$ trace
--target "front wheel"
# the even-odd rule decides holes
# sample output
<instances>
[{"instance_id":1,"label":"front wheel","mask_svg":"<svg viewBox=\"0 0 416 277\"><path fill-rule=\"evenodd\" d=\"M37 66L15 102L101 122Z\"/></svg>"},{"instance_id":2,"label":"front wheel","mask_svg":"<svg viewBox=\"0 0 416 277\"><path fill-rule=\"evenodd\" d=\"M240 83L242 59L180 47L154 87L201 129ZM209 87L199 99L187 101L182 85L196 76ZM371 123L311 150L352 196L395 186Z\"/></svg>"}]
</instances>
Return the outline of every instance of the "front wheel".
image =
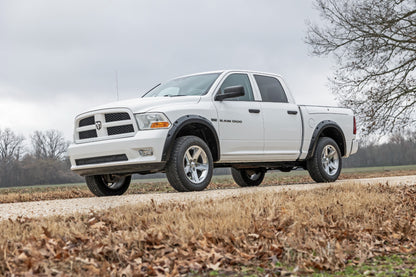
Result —
<instances>
[{"instance_id":1,"label":"front wheel","mask_svg":"<svg viewBox=\"0 0 416 277\"><path fill-rule=\"evenodd\" d=\"M94 195L99 196L110 196L121 195L125 193L129 186L131 181L131 176L125 176L109 174L110 175L101 175L87 176L85 177L87 185L90 190Z\"/></svg>"},{"instance_id":2,"label":"front wheel","mask_svg":"<svg viewBox=\"0 0 416 277\"><path fill-rule=\"evenodd\" d=\"M169 159L166 165L166 174L169 182L174 189L181 192L190 191L200 191L206 188L209 184L211 180L213 172L213 158L210 149L204 141L198 137L194 136L185 136L183 137L179 137L175 142Z\"/></svg>"},{"instance_id":3,"label":"front wheel","mask_svg":"<svg viewBox=\"0 0 416 277\"><path fill-rule=\"evenodd\" d=\"M246 187L259 186L262 182L264 178L265 174L265 170L259 168L257 169L239 169L231 168L231 170L232 176L235 182L241 187Z\"/></svg>"},{"instance_id":4,"label":"front wheel","mask_svg":"<svg viewBox=\"0 0 416 277\"><path fill-rule=\"evenodd\" d=\"M307 168L310 175L314 181L319 182L332 182L336 181L340 174L342 166L341 152L336 142L332 139L328 137L321 137L318 141L315 152L311 159L307 160Z\"/></svg>"}]
</instances>

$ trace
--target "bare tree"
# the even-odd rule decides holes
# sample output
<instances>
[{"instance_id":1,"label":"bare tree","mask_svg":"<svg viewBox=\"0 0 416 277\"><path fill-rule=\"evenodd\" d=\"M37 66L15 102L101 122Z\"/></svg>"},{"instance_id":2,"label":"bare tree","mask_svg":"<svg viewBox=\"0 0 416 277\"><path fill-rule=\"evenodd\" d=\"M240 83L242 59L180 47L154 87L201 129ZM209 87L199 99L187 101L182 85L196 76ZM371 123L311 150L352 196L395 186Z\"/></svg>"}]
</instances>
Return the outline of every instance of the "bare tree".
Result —
<instances>
[{"instance_id":1,"label":"bare tree","mask_svg":"<svg viewBox=\"0 0 416 277\"><path fill-rule=\"evenodd\" d=\"M20 160L23 150L23 145L24 137L16 134L8 128L4 130L0 130L0 186L14 185L18 183L20 179Z\"/></svg>"},{"instance_id":2,"label":"bare tree","mask_svg":"<svg viewBox=\"0 0 416 277\"><path fill-rule=\"evenodd\" d=\"M31 140L35 157L39 159L52 159L56 160L61 159L67 150L68 144L65 140L61 132L57 130L49 130L44 132L40 131L35 131L33 135L31 136Z\"/></svg>"},{"instance_id":3,"label":"bare tree","mask_svg":"<svg viewBox=\"0 0 416 277\"><path fill-rule=\"evenodd\" d=\"M20 159L22 154L24 137L16 134L8 128L4 130L0 130L0 161L4 163Z\"/></svg>"},{"instance_id":4,"label":"bare tree","mask_svg":"<svg viewBox=\"0 0 416 277\"><path fill-rule=\"evenodd\" d=\"M331 80L333 93L336 93L341 103L354 109L361 121L364 133L376 131L383 133L391 132L416 123L416 76L414 70L416 66L416 0L315 0L316 7L324 21L322 26L310 23L306 42L311 45L313 54L320 55L326 55L333 54L337 60L337 69Z\"/></svg>"}]
</instances>

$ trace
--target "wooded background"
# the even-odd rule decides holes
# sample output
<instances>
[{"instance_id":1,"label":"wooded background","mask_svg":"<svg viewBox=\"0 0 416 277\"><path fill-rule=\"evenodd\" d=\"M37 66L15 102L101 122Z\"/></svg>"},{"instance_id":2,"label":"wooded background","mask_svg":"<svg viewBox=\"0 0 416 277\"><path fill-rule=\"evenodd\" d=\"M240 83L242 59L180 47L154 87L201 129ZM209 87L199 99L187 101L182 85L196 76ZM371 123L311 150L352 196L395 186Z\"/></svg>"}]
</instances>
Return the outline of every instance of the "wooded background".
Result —
<instances>
[{"instance_id":1,"label":"wooded background","mask_svg":"<svg viewBox=\"0 0 416 277\"><path fill-rule=\"evenodd\" d=\"M34 132L28 139L15 133L10 129L0 130L0 187L22 186L52 184L61 184L83 182L83 178L71 172L70 167L70 163L66 153L69 142L65 140L61 132L57 130L39 131ZM396 133L390 136L385 143L379 143L375 140L369 140L361 141L358 153L353 155L347 159L343 160L343 167L360 167L405 165L416 164L416 131L406 131L408 132ZM159 178L164 177L164 174L153 174L149 175L136 175L135 178ZM217 169L214 174L229 174L229 169Z\"/></svg>"}]
</instances>

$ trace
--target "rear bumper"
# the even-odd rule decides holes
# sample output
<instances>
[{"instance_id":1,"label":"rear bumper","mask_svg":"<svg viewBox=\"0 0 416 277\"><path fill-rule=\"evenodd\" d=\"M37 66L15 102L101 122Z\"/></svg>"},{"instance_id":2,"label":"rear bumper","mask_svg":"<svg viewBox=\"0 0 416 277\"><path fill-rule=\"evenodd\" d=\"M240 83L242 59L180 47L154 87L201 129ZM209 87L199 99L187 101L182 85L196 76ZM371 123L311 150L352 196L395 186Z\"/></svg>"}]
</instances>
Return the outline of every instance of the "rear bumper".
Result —
<instances>
[{"instance_id":1,"label":"rear bumper","mask_svg":"<svg viewBox=\"0 0 416 277\"><path fill-rule=\"evenodd\" d=\"M162 154L168 130L162 129L160 130L138 131L135 136L127 138L123 138L76 144L72 144L68 149L68 153L71 163L71 170L83 176L90 175L113 174L119 173L119 174L148 173L159 172L164 170L165 162L162 162ZM142 149L152 149L153 154L148 156L143 156L138 151Z\"/></svg>"}]
</instances>

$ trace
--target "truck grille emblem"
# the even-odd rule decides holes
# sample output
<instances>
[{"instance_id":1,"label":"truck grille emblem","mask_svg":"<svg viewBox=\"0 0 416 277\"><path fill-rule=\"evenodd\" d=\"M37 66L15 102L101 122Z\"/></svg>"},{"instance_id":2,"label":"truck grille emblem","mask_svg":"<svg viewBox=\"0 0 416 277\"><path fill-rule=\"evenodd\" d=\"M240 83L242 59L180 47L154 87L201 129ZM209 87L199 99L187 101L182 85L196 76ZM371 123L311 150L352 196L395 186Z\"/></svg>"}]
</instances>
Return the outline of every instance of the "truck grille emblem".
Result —
<instances>
[{"instance_id":1,"label":"truck grille emblem","mask_svg":"<svg viewBox=\"0 0 416 277\"><path fill-rule=\"evenodd\" d=\"M95 124L96 129L99 130L102 128L102 122L100 121L96 121Z\"/></svg>"}]
</instances>

